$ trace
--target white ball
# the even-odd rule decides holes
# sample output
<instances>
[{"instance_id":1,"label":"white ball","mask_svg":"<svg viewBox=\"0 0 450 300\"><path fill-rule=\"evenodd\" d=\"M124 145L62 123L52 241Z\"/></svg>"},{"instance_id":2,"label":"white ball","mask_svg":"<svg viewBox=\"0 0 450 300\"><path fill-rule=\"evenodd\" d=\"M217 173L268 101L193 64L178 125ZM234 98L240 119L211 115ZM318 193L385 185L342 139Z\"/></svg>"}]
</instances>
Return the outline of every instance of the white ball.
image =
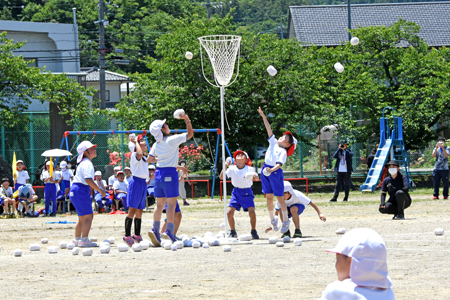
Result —
<instances>
[{"instance_id":1,"label":"white ball","mask_svg":"<svg viewBox=\"0 0 450 300\"><path fill-rule=\"evenodd\" d=\"M360 42L358 37L352 37L350 43L351 41L352 46L353 44L354 46L359 44L359 42Z\"/></svg>"},{"instance_id":2,"label":"white ball","mask_svg":"<svg viewBox=\"0 0 450 300\"><path fill-rule=\"evenodd\" d=\"M209 240L208 243L210 246L219 246L220 244L219 240L215 238L213 238Z\"/></svg>"},{"instance_id":3,"label":"white ball","mask_svg":"<svg viewBox=\"0 0 450 300\"><path fill-rule=\"evenodd\" d=\"M232 162L232 158L231 157L227 157L226 159L226 163L231 164ZM223 225L225 224L223 223L222 223Z\"/></svg>"},{"instance_id":4,"label":"white ball","mask_svg":"<svg viewBox=\"0 0 450 300\"><path fill-rule=\"evenodd\" d=\"M226 245L224 246L223 247L223 251L226 252L231 252L231 246L230 245Z\"/></svg>"},{"instance_id":5,"label":"white ball","mask_svg":"<svg viewBox=\"0 0 450 300\"><path fill-rule=\"evenodd\" d=\"M185 55L186 59L191 60L193 57L193 53L192 53L188 51L185 53Z\"/></svg>"},{"instance_id":6,"label":"white ball","mask_svg":"<svg viewBox=\"0 0 450 300\"><path fill-rule=\"evenodd\" d=\"M222 235L222 237L225 237L226 236L226 232L224 231L220 231L218 234ZM225 226L225 225L224 224L224 226Z\"/></svg>"},{"instance_id":7,"label":"white ball","mask_svg":"<svg viewBox=\"0 0 450 300\"><path fill-rule=\"evenodd\" d=\"M204 236L205 239L208 239L215 236L212 232L206 232Z\"/></svg>"},{"instance_id":8,"label":"white ball","mask_svg":"<svg viewBox=\"0 0 450 300\"><path fill-rule=\"evenodd\" d=\"M177 249L178 249L176 244L175 243L171 245L171 250L173 251L177 251Z\"/></svg>"},{"instance_id":9,"label":"white ball","mask_svg":"<svg viewBox=\"0 0 450 300\"><path fill-rule=\"evenodd\" d=\"M97 238L96 237L92 237L88 239L92 242L97 242Z\"/></svg>"},{"instance_id":10,"label":"white ball","mask_svg":"<svg viewBox=\"0 0 450 300\"><path fill-rule=\"evenodd\" d=\"M165 250L171 250L172 244L173 243L165 243L163 247L164 247Z\"/></svg>"},{"instance_id":11,"label":"white ball","mask_svg":"<svg viewBox=\"0 0 450 300\"><path fill-rule=\"evenodd\" d=\"M72 254L74 255L78 255L79 254L79 250L81 250L77 247L74 247L72 250Z\"/></svg>"},{"instance_id":12,"label":"white ball","mask_svg":"<svg viewBox=\"0 0 450 300\"><path fill-rule=\"evenodd\" d=\"M110 246L104 245L102 246L100 246L100 253L103 254L108 254L110 251Z\"/></svg>"},{"instance_id":13,"label":"white ball","mask_svg":"<svg viewBox=\"0 0 450 300\"><path fill-rule=\"evenodd\" d=\"M339 73L342 73L344 70L344 66L339 62L335 63L334 66L335 70Z\"/></svg>"},{"instance_id":14,"label":"white ball","mask_svg":"<svg viewBox=\"0 0 450 300\"><path fill-rule=\"evenodd\" d=\"M267 69L267 73L268 72L270 76L275 76L277 74L277 70L271 65L269 65Z\"/></svg>"},{"instance_id":15,"label":"white ball","mask_svg":"<svg viewBox=\"0 0 450 300\"><path fill-rule=\"evenodd\" d=\"M285 243L289 243L290 241L290 237L288 236L284 237L283 238L283 242Z\"/></svg>"},{"instance_id":16,"label":"white ball","mask_svg":"<svg viewBox=\"0 0 450 300\"><path fill-rule=\"evenodd\" d=\"M48 239L46 238L42 238L41 241L42 244L47 244L48 243Z\"/></svg>"},{"instance_id":17,"label":"white ball","mask_svg":"<svg viewBox=\"0 0 450 300\"><path fill-rule=\"evenodd\" d=\"M263 174L266 176L270 176L272 174L270 173L264 168L263 170Z\"/></svg>"},{"instance_id":18,"label":"white ball","mask_svg":"<svg viewBox=\"0 0 450 300\"><path fill-rule=\"evenodd\" d=\"M110 240L108 239L106 239L102 242L105 243L111 244Z\"/></svg>"},{"instance_id":19,"label":"white ball","mask_svg":"<svg viewBox=\"0 0 450 300\"><path fill-rule=\"evenodd\" d=\"M284 242L277 242L276 245L278 247L284 247Z\"/></svg>"},{"instance_id":20,"label":"white ball","mask_svg":"<svg viewBox=\"0 0 450 300\"><path fill-rule=\"evenodd\" d=\"M142 249L142 246L139 242L139 244L136 243L132 245L132 250L135 252L140 252L144 249Z\"/></svg>"},{"instance_id":21,"label":"white ball","mask_svg":"<svg viewBox=\"0 0 450 300\"><path fill-rule=\"evenodd\" d=\"M206 249L210 247L208 243L205 243L201 246Z\"/></svg>"},{"instance_id":22,"label":"white ball","mask_svg":"<svg viewBox=\"0 0 450 300\"><path fill-rule=\"evenodd\" d=\"M38 251L42 248L41 247L39 244L35 243L34 244L30 244L29 249L31 251Z\"/></svg>"},{"instance_id":23,"label":"white ball","mask_svg":"<svg viewBox=\"0 0 450 300\"><path fill-rule=\"evenodd\" d=\"M252 238L252 236L248 234L243 234L245 235L240 235L239 237L239 241L250 241Z\"/></svg>"},{"instance_id":24,"label":"white ball","mask_svg":"<svg viewBox=\"0 0 450 300\"><path fill-rule=\"evenodd\" d=\"M178 249L182 249L184 247L184 243L182 241L178 241L176 242L175 243L175 244L177 248Z\"/></svg>"},{"instance_id":25,"label":"white ball","mask_svg":"<svg viewBox=\"0 0 450 300\"><path fill-rule=\"evenodd\" d=\"M269 244L273 244L277 243L278 239L277 237L270 237L269 240Z\"/></svg>"},{"instance_id":26,"label":"white ball","mask_svg":"<svg viewBox=\"0 0 450 300\"><path fill-rule=\"evenodd\" d=\"M57 246L50 246L48 249L48 253L50 254L54 254L58 253L58 249L59 250Z\"/></svg>"},{"instance_id":27,"label":"white ball","mask_svg":"<svg viewBox=\"0 0 450 300\"><path fill-rule=\"evenodd\" d=\"M185 234L182 234L178 237L181 238L183 240L186 238L190 238Z\"/></svg>"},{"instance_id":28,"label":"white ball","mask_svg":"<svg viewBox=\"0 0 450 300\"><path fill-rule=\"evenodd\" d=\"M150 241L146 240L144 240L141 242L140 243L142 246L142 250L147 250L150 246Z\"/></svg>"},{"instance_id":29,"label":"white ball","mask_svg":"<svg viewBox=\"0 0 450 300\"><path fill-rule=\"evenodd\" d=\"M109 237L108 239L110 243L111 244L115 244L115 238L113 237Z\"/></svg>"},{"instance_id":30,"label":"white ball","mask_svg":"<svg viewBox=\"0 0 450 300\"><path fill-rule=\"evenodd\" d=\"M337 234L345 234L346 230L345 228L339 228L334 232Z\"/></svg>"},{"instance_id":31,"label":"white ball","mask_svg":"<svg viewBox=\"0 0 450 300\"><path fill-rule=\"evenodd\" d=\"M15 249L14 252L13 251L15 257L21 257L22 255L22 250L20 249Z\"/></svg>"},{"instance_id":32,"label":"white ball","mask_svg":"<svg viewBox=\"0 0 450 300\"><path fill-rule=\"evenodd\" d=\"M71 250L76 246L72 243L68 243L67 245L67 249L70 250Z\"/></svg>"},{"instance_id":33,"label":"white ball","mask_svg":"<svg viewBox=\"0 0 450 300\"><path fill-rule=\"evenodd\" d=\"M294 245L297 246L301 246L302 244L302 240L300 238L296 238L295 240L294 238Z\"/></svg>"},{"instance_id":34,"label":"white ball","mask_svg":"<svg viewBox=\"0 0 450 300\"><path fill-rule=\"evenodd\" d=\"M67 242L63 241L62 240L59 244L59 248L62 249L66 249L67 247Z\"/></svg>"},{"instance_id":35,"label":"white ball","mask_svg":"<svg viewBox=\"0 0 450 300\"><path fill-rule=\"evenodd\" d=\"M173 115L175 117L173 118L180 119L181 116L185 114L185 111L182 109L177 109L174 113Z\"/></svg>"},{"instance_id":36,"label":"white ball","mask_svg":"<svg viewBox=\"0 0 450 300\"><path fill-rule=\"evenodd\" d=\"M82 250L82 255L85 256L92 256L93 252L93 249L91 248L87 248Z\"/></svg>"},{"instance_id":37,"label":"white ball","mask_svg":"<svg viewBox=\"0 0 450 300\"><path fill-rule=\"evenodd\" d=\"M436 228L434 231L435 235L443 235L444 233L444 229L442 228Z\"/></svg>"},{"instance_id":38,"label":"white ball","mask_svg":"<svg viewBox=\"0 0 450 300\"><path fill-rule=\"evenodd\" d=\"M257 175L255 172L248 172L247 174L246 172L245 178L248 180L253 180L254 176Z\"/></svg>"},{"instance_id":39,"label":"white ball","mask_svg":"<svg viewBox=\"0 0 450 300\"><path fill-rule=\"evenodd\" d=\"M192 243L192 247L195 248L199 248L201 245L201 243L197 241L195 241Z\"/></svg>"},{"instance_id":40,"label":"white ball","mask_svg":"<svg viewBox=\"0 0 450 300\"><path fill-rule=\"evenodd\" d=\"M121 252L128 252L129 248L129 246L127 244L123 243L119 243L117 247L118 251Z\"/></svg>"}]
</instances>

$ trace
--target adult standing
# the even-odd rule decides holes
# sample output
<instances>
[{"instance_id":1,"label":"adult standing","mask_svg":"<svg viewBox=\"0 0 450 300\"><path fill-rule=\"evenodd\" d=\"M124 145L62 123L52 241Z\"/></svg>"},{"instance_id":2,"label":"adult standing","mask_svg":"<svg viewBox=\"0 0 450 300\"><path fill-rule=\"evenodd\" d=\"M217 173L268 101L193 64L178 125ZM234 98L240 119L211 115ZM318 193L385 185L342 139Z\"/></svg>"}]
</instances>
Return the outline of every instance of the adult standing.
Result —
<instances>
[{"instance_id":1,"label":"adult standing","mask_svg":"<svg viewBox=\"0 0 450 300\"><path fill-rule=\"evenodd\" d=\"M347 148L348 144L346 140L342 140L339 145L337 150L333 156L336 160L334 171L336 172L336 182L334 195L330 202L336 202L339 195L339 191L342 184L344 181L345 191L345 195L343 201L348 201L349 192L350 188L350 177L353 170L352 166L352 162L353 152Z\"/></svg>"},{"instance_id":2,"label":"adult standing","mask_svg":"<svg viewBox=\"0 0 450 300\"><path fill-rule=\"evenodd\" d=\"M367 165L367 173L368 173L370 169L376 154L376 148L374 148L371 150L371 154L368 156L366 161Z\"/></svg>"},{"instance_id":3,"label":"adult standing","mask_svg":"<svg viewBox=\"0 0 450 300\"><path fill-rule=\"evenodd\" d=\"M394 214L393 220L404 220L404 209L408 208L411 204L411 199L409 193L409 185L407 177L402 175L399 171L399 163L394 160L388 162L387 166L389 174L389 176L385 178L382 184L381 203L379 207L379 211L384 214ZM386 201L386 193L389 193L389 197L388 201Z\"/></svg>"},{"instance_id":4,"label":"adult standing","mask_svg":"<svg viewBox=\"0 0 450 300\"><path fill-rule=\"evenodd\" d=\"M450 154L450 148L445 146L445 137L439 137L435 147L431 156L436 158L435 166L433 172L434 188L433 199L439 199L439 189L441 178L443 182L443 195L444 199L448 199L449 191L449 171L448 158Z\"/></svg>"}]
</instances>

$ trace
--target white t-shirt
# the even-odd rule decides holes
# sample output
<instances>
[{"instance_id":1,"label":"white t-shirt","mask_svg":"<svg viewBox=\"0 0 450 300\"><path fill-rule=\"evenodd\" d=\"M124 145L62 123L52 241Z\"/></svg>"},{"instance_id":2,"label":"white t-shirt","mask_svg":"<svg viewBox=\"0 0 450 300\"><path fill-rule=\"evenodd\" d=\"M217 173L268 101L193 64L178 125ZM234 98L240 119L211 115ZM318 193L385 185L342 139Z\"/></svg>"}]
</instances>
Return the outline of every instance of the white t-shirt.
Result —
<instances>
[{"instance_id":1,"label":"white t-shirt","mask_svg":"<svg viewBox=\"0 0 450 300\"><path fill-rule=\"evenodd\" d=\"M117 177L116 179L115 175L113 175L109 177L108 180L108 185L113 186L115 182L116 180L117 182Z\"/></svg>"},{"instance_id":2,"label":"white t-shirt","mask_svg":"<svg viewBox=\"0 0 450 300\"><path fill-rule=\"evenodd\" d=\"M232 165L227 169L225 173L227 177L231 178L232 184L234 187L241 188L250 188L253 184L253 180L246 180L245 175L249 172L255 172L253 167L246 166L240 170L236 165Z\"/></svg>"},{"instance_id":3,"label":"white t-shirt","mask_svg":"<svg viewBox=\"0 0 450 300\"><path fill-rule=\"evenodd\" d=\"M74 177L73 183L80 183L86 185L88 185L86 181L86 179L90 179L94 180L94 174L95 172L94 167L92 163L89 159L86 158L85 157L77 167L76 174Z\"/></svg>"},{"instance_id":4,"label":"white t-shirt","mask_svg":"<svg viewBox=\"0 0 450 300\"><path fill-rule=\"evenodd\" d=\"M177 167L179 158L178 154L179 150L179 145L187 141L187 133L181 133L183 134L178 134L166 137L165 137L159 142L154 143L151 149L150 155L159 159L156 166L159 168L172 167Z\"/></svg>"},{"instance_id":5,"label":"white t-shirt","mask_svg":"<svg viewBox=\"0 0 450 300\"><path fill-rule=\"evenodd\" d=\"M115 190L125 191L125 193L128 189L128 185L125 181L121 182L118 180L114 183L113 188Z\"/></svg>"},{"instance_id":6,"label":"white t-shirt","mask_svg":"<svg viewBox=\"0 0 450 300\"><path fill-rule=\"evenodd\" d=\"M124 181L127 182L128 185L129 181L133 180L133 176L131 174L129 178L125 177Z\"/></svg>"},{"instance_id":7,"label":"white t-shirt","mask_svg":"<svg viewBox=\"0 0 450 300\"><path fill-rule=\"evenodd\" d=\"M293 190L293 196L291 193L291 197L289 200L285 200L286 206L289 207L290 207L296 204L301 204L305 206L305 207L310 204L311 200L311 199L301 192L297 190ZM276 205L276 209L278 210L280 209L280 205L277 199Z\"/></svg>"},{"instance_id":8,"label":"white t-shirt","mask_svg":"<svg viewBox=\"0 0 450 300\"><path fill-rule=\"evenodd\" d=\"M63 178L63 180L67 181L71 180L72 177L73 179L73 174L72 170L68 169L65 169L61 171Z\"/></svg>"},{"instance_id":9,"label":"white t-shirt","mask_svg":"<svg viewBox=\"0 0 450 300\"><path fill-rule=\"evenodd\" d=\"M386 300L394 300L395 296L393 291L391 288L387 289L381 289L361 287L357 286L351 279L346 279L343 281L336 281L332 283L327 285L326 289L322 293L320 300L377 300L381 299Z\"/></svg>"},{"instance_id":10,"label":"white t-shirt","mask_svg":"<svg viewBox=\"0 0 450 300\"><path fill-rule=\"evenodd\" d=\"M268 139L269 143L269 146L266 152L265 157L265 162L267 165L274 166L278 163L285 164L287 157L287 150L283 148L279 147L276 139L274 135L273 135Z\"/></svg>"},{"instance_id":11,"label":"white t-shirt","mask_svg":"<svg viewBox=\"0 0 450 300\"><path fill-rule=\"evenodd\" d=\"M131 154L130 161L130 168L132 173L134 177L136 177L144 179L148 179L149 177L148 165L147 158L145 155L139 160L137 160L137 153L135 152Z\"/></svg>"},{"instance_id":12,"label":"white t-shirt","mask_svg":"<svg viewBox=\"0 0 450 300\"><path fill-rule=\"evenodd\" d=\"M24 170L20 171L17 171L17 177L16 182L19 184L26 184L26 180L29 180L30 178L28 172Z\"/></svg>"},{"instance_id":13,"label":"white t-shirt","mask_svg":"<svg viewBox=\"0 0 450 300\"><path fill-rule=\"evenodd\" d=\"M50 174L51 173L47 170L44 170L41 175L41 180L43 181L48 178L51 177ZM58 171L53 171L53 180L56 181L60 179L61 177L61 173ZM49 181L44 184L55 184L57 183L53 183Z\"/></svg>"},{"instance_id":14,"label":"white t-shirt","mask_svg":"<svg viewBox=\"0 0 450 300\"><path fill-rule=\"evenodd\" d=\"M105 180L101 180L101 181L103 184L104 188L102 188L99 184L97 180L94 180L95 183L99 188L104 190L105 192L106 190L106 185L107 187L106 182ZM94 192L98 193L97 191Z\"/></svg>"},{"instance_id":15,"label":"white t-shirt","mask_svg":"<svg viewBox=\"0 0 450 300\"><path fill-rule=\"evenodd\" d=\"M345 158L345 155L342 155L341 160L340 162L339 160L339 165L338 172L347 172L347 162ZM342 164L342 163L342 158L344 162L344 164Z\"/></svg>"},{"instance_id":16,"label":"white t-shirt","mask_svg":"<svg viewBox=\"0 0 450 300\"><path fill-rule=\"evenodd\" d=\"M12 198L13 194L12 188L9 185L7 189L5 189L3 185L0 188L1 193L0 194L2 199L8 198Z\"/></svg>"}]
</instances>

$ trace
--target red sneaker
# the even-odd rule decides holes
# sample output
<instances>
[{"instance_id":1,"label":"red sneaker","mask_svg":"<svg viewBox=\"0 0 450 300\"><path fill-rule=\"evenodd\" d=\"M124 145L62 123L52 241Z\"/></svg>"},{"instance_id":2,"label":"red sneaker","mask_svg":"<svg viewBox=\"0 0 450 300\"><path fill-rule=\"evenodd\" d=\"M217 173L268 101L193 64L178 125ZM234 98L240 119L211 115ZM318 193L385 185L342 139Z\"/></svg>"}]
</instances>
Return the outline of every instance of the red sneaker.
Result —
<instances>
[{"instance_id":1,"label":"red sneaker","mask_svg":"<svg viewBox=\"0 0 450 300\"><path fill-rule=\"evenodd\" d=\"M444 196L443 199L446 200L448 199L448 196Z\"/></svg>"},{"instance_id":2,"label":"red sneaker","mask_svg":"<svg viewBox=\"0 0 450 300\"><path fill-rule=\"evenodd\" d=\"M433 196L433 200L439 199L439 197L437 196Z\"/></svg>"}]
</instances>

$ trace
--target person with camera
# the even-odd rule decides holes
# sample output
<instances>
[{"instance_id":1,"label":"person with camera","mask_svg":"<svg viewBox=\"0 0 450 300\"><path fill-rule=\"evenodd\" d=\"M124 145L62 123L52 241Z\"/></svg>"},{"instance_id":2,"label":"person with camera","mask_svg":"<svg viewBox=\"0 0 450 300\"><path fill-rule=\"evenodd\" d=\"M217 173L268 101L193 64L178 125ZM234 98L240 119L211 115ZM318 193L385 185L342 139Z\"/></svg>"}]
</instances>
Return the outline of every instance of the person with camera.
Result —
<instances>
[{"instance_id":1,"label":"person with camera","mask_svg":"<svg viewBox=\"0 0 450 300\"><path fill-rule=\"evenodd\" d=\"M407 177L402 175L399 171L400 167L398 162L394 160L390 160L386 166L388 168L389 176L385 178L382 184L381 192L381 203L379 207L380 213L385 214L394 214L393 220L404 220L404 209L408 208L411 204L412 200L409 194L409 185ZM386 193L388 193L390 198L386 201Z\"/></svg>"},{"instance_id":2,"label":"person with camera","mask_svg":"<svg viewBox=\"0 0 450 300\"><path fill-rule=\"evenodd\" d=\"M434 188L433 199L439 199L439 189L441 178L443 182L443 198L448 200L449 190L449 169L448 158L450 154L450 148L445 146L445 137L439 137L436 146L433 151L432 156L436 158L435 166L433 172Z\"/></svg>"},{"instance_id":3,"label":"person with camera","mask_svg":"<svg viewBox=\"0 0 450 300\"><path fill-rule=\"evenodd\" d=\"M332 157L336 159L336 162L334 170L337 174L335 190L334 195L330 202L336 202L339 195L339 190L343 182L345 186L345 195L343 201L348 201L349 192L350 188L350 177L353 170L352 166L352 162L353 152L347 148L348 144L346 140L342 140L339 145L339 147Z\"/></svg>"}]
</instances>

